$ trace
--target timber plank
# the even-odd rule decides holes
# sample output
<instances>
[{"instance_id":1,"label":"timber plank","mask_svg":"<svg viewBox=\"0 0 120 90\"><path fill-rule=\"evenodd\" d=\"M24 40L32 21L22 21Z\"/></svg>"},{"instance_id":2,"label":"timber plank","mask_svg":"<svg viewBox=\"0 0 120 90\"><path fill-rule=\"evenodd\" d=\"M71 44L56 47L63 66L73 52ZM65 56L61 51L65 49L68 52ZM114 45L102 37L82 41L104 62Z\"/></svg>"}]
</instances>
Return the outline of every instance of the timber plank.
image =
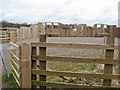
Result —
<instances>
[{"instance_id":1,"label":"timber plank","mask_svg":"<svg viewBox=\"0 0 120 90\"><path fill-rule=\"evenodd\" d=\"M14 66L17 72L19 72L19 67L13 59L11 58L12 65Z\"/></svg>"},{"instance_id":2,"label":"timber plank","mask_svg":"<svg viewBox=\"0 0 120 90\"><path fill-rule=\"evenodd\" d=\"M19 81L16 77L14 73L12 71L12 74L14 78L18 85L19 86L20 86L20 82Z\"/></svg>"},{"instance_id":3,"label":"timber plank","mask_svg":"<svg viewBox=\"0 0 120 90\"><path fill-rule=\"evenodd\" d=\"M110 49L108 50L118 49L118 47L113 45L104 45L106 44L101 45L89 44L75 44L71 43L67 44L63 43L47 43L42 42L38 43L31 43L31 46L34 47L55 47L68 48L76 48L89 49Z\"/></svg>"},{"instance_id":4,"label":"timber plank","mask_svg":"<svg viewBox=\"0 0 120 90\"><path fill-rule=\"evenodd\" d=\"M42 81L36 81L32 80L32 85L46 86L54 88L113 88L115 87L102 86L88 86L76 84L71 84L63 83L65 84L61 83L53 83Z\"/></svg>"},{"instance_id":5,"label":"timber plank","mask_svg":"<svg viewBox=\"0 0 120 90\"><path fill-rule=\"evenodd\" d=\"M92 63L105 64L116 64L120 63L120 60L108 59L103 59L95 58L97 59L93 58L75 58L65 57L61 57L47 56L33 55L32 56L32 60L35 61L33 60L47 61L55 61L66 62L70 62L83 63Z\"/></svg>"},{"instance_id":6,"label":"timber plank","mask_svg":"<svg viewBox=\"0 0 120 90\"><path fill-rule=\"evenodd\" d=\"M58 71L60 72L56 71L52 71L38 70L33 69L31 70L32 74L37 74L51 76L59 76L72 77L86 78L93 78L106 79L116 79L120 78L120 75L104 74L95 74L87 73L83 73L69 72L64 72Z\"/></svg>"},{"instance_id":7,"label":"timber plank","mask_svg":"<svg viewBox=\"0 0 120 90\"><path fill-rule=\"evenodd\" d=\"M12 69L12 70L14 73L17 79L19 80L20 76L17 71L14 67L15 66L11 65Z\"/></svg>"}]
</instances>

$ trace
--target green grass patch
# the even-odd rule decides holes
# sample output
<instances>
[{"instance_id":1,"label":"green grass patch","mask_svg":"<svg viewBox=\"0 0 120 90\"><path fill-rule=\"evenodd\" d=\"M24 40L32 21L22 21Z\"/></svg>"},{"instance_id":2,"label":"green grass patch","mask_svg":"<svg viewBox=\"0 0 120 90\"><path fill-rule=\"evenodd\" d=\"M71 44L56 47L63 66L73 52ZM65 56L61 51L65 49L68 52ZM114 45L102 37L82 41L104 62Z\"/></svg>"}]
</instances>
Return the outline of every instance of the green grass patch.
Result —
<instances>
[{"instance_id":1,"label":"green grass patch","mask_svg":"<svg viewBox=\"0 0 120 90\"><path fill-rule=\"evenodd\" d=\"M8 43L10 41L0 41L0 43Z\"/></svg>"},{"instance_id":2,"label":"green grass patch","mask_svg":"<svg viewBox=\"0 0 120 90\"><path fill-rule=\"evenodd\" d=\"M5 76L4 74L3 78L2 78L4 83L8 85L9 85L10 88L18 88L18 86L12 74L11 73L9 79L6 74Z\"/></svg>"}]
</instances>

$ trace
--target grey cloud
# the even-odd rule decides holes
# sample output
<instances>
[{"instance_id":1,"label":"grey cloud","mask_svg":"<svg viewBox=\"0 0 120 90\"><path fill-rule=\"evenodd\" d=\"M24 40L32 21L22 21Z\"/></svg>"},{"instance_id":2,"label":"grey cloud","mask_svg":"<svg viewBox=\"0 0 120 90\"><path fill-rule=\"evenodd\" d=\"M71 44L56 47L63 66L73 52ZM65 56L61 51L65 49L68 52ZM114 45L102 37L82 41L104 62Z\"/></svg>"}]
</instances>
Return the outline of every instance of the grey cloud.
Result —
<instances>
[{"instance_id":1,"label":"grey cloud","mask_svg":"<svg viewBox=\"0 0 120 90\"><path fill-rule=\"evenodd\" d=\"M99 15L102 17L91 17L91 19L86 16L85 19L86 20L82 19L81 20L81 15L78 15L81 13L74 12L75 9L79 12L80 12L79 9L76 9L79 6L75 6L76 8L73 8L70 12L69 8L71 7L67 7L65 7L65 10L63 10L66 3L67 4L69 5L70 4L72 8L72 3L74 2L80 1L78 0L65 0L63 3L63 8L61 5L59 8L59 6L55 8L47 8L47 6L43 6L42 9L43 7L46 13L47 11L51 12L46 15L44 15L44 12L38 10L41 10L41 6L40 8L38 4L38 7L33 7L26 4L28 3L24 3L20 1L22 0L6 0L4 3L3 11L0 11L0 14L1 12L4 17L5 16L4 18L9 21L20 22L20 23L25 22L32 23L36 23L40 21L58 21L66 23L82 23L93 24L97 22L103 23L116 24L118 20L115 18L108 16L108 17L106 16L104 17L104 14L107 14L110 15L111 9L104 10L99 14L103 14L103 15ZM5 17L9 14L17 14L11 17ZM34 12L30 11L30 9L33 9L31 8L38 9ZM82 16L84 16L85 9L83 13L82 11ZM74 3L75 5L77 4L75 3ZM0 16L1 17L2 17L1 14ZM43 15L42 17L40 16ZM1 0L3 1L5 0ZM79 3L81 2L77 2ZM1 19L0 17L0 20L1 20ZM73 6L74 7L74 4ZM66 12L67 11L69 12Z\"/></svg>"}]
</instances>

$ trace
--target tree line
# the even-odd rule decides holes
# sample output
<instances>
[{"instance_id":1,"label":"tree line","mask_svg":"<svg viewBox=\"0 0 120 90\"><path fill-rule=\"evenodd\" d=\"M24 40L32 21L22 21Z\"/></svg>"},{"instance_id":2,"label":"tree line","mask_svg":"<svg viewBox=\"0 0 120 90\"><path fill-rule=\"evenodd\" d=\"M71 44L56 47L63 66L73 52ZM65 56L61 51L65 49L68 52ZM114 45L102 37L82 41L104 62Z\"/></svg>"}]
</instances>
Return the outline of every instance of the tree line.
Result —
<instances>
[{"instance_id":1,"label":"tree line","mask_svg":"<svg viewBox=\"0 0 120 90\"><path fill-rule=\"evenodd\" d=\"M18 24L20 23L14 23L3 20L4 21L0 21L0 27L7 27L16 28L20 28L20 26L22 26L29 27L30 25L26 23Z\"/></svg>"}]
</instances>

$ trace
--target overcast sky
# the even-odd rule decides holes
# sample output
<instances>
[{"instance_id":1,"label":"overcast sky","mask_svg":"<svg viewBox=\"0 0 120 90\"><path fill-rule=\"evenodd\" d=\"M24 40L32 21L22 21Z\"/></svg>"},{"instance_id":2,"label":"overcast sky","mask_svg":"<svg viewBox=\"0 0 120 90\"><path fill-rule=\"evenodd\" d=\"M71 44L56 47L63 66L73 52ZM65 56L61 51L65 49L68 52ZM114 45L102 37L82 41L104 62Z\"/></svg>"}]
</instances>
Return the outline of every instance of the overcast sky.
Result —
<instances>
[{"instance_id":1,"label":"overcast sky","mask_svg":"<svg viewBox=\"0 0 120 90\"><path fill-rule=\"evenodd\" d=\"M26 22L29 23L34 23L50 21L55 21L64 23L68 23L87 24L92 25L96 23L114 24L117 24L118 22L118 1L120 0L0 0L0 20L4 20L3 19L11 22L22 23Z\"/></svg>"}]
</instances>

